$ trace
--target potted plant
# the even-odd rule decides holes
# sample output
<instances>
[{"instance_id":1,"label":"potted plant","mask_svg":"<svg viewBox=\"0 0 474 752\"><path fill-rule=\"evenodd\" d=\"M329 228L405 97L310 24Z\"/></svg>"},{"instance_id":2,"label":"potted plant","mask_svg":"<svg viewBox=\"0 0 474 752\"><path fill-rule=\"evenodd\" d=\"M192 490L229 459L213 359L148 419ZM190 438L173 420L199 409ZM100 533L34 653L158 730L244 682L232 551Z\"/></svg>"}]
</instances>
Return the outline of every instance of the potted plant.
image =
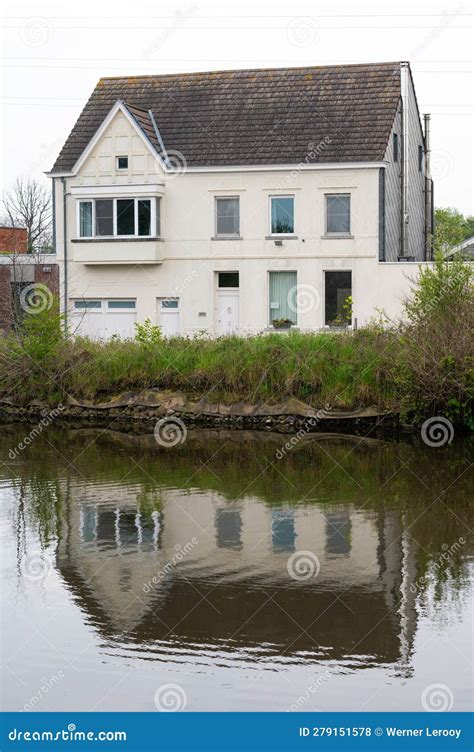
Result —
<instances>
[{"instance_id":1,"label":"potted plant","mask_svg":"<svg viewBox=\"0 0 474 752\"><path fill-rule=\"evenodd\" d=\"M352 322L353 300L352 296L347 296L344 301L341 310L333 320L328 323L330 328L342 329L348 327Z\"/></svg>"},{"instance_id":2,"label":"potted plant","mask_svg":"<svg viewBox=\"0 0 474 752\"><path fill-rule=\"evenodd\" d=\"M292 320L285 318L279 318L281 319L276 319L272 320L272 324L275 329L290 329L293 323Z\"/></svg>"}]
</instances>

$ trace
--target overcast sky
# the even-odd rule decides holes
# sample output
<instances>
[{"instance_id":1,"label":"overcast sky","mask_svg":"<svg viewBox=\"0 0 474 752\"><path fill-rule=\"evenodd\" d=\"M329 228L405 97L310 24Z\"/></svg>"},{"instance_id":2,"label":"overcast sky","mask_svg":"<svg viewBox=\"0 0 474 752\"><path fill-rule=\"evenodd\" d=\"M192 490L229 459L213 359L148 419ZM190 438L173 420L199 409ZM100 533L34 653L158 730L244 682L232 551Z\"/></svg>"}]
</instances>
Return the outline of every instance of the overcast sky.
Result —
<instances>
[{"instance_id":1,"label":"overcast sky","mask_svg":"<svg viewBox=\"0 0 474 752\"><path fill-rule=\"evenodd\" d=\"M39 176L52 165L62 145L100 76L227 69L232 68L311 65L404 60L411 61L421 113L432 113L433 172L436 206L455 206L465 213L473 213L473 6L472 2L389 2L382 0L373 3L233 2L210 3L199 0L180 2L104 2L0 2L3 17L2 53L0 190L6 188L18 175Z\"/></svg>"}]
</instances>

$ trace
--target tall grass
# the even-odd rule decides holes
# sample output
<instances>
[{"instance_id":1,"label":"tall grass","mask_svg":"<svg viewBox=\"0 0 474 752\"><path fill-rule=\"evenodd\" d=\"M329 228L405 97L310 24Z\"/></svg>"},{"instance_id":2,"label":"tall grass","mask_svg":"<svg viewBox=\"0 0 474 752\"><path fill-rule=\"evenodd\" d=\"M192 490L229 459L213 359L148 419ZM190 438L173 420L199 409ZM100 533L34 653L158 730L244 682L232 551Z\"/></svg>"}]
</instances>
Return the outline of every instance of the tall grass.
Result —
<instances>
[{"instance_id":1,"label":"tall grass","mask_svg":"<svg viewBox=\"0 0 474 752\"><path fill-rule=\"evenodd\" d=\"M0 371L2 378L2 392L22 401L34 399L49 399L52 391L94 401L127 390L150 388L181 391L192 397L205 396L210 402L220 400L233 401L237 400L274 402L293 397L314 405L330 404L342 408L372 404L385 405L390 401L393 391L390 382L388 368L396 341L391 333L361 332L351 334L306 334L294 332L287 335L273 334L248 338L226 337L214 340L175 338L149 345L131 340L116 340L100 343L81 338L64 341L62 347L50 358L41 360L25 353L12 360L12 344L5 339L0 347ZM9 359L9 368L2 371L2 361Z\"/></svg>"}]
</instances>

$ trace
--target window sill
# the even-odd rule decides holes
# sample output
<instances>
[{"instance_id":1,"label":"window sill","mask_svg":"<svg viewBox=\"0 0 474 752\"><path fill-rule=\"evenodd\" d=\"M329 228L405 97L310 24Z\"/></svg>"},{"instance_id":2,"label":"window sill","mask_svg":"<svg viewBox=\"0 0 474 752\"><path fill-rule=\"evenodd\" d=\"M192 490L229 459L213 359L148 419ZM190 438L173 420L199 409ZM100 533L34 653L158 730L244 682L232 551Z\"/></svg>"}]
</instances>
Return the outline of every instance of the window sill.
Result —
<instances>
[{"instance_id":1,"label":"window sill","mask_svg":"<svg viewBox=\"0 0 474 752\"><path fill-rule=\"evenodd\" d=\"M75 238L71 239L71 243L95 243L138 242L164 242L164 238L160 237L141 236L137 237L124 236L122 237L102 237L80 238Z\"/></svg>"},{"instance_id":2,"label":"window sill","mask_svg":"<svg viewBox=\"0 0 474 752\"><path fill-rule=\"evenodd\" d=\"M298 239L298 236L293 234L291 235L280 234L277 234L273 235L265 236L265 240L296 240Z\"/></svg>"},{"instance_id":3,"label":"window sill","mask_svg":"<svg viewBox=\"0 0 474 752\"><path fill-rule=\"evenodd\" d=\"M212 236L211 239L213 241L220 241L239 240L243 240L243 237L239 235L225 235L219 236L221 235L217 236Z\"/></svg>"},{"instance_id":4,"label":"window sill","mask_svg":"<svg viewBox=\"0 0 474 752\"><path fill-rule=\"evenodd\" d=\"M322 234L321 239L354 239L354 237L352 234L340 233L327 233L323 235Z\"/></svg>"}]
</instances>

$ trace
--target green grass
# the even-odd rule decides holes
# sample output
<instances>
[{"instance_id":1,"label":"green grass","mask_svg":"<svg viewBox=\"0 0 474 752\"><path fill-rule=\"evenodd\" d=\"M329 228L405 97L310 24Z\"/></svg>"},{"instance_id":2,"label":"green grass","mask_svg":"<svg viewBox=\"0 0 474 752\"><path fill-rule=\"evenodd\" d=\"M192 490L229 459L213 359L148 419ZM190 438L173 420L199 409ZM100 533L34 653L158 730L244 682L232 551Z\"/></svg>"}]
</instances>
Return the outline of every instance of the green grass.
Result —
<instances>
[{"instance_id":1,"label":"green grass","mask_svg":"<svg viewBox=\"0 0 474 752\"><path fill-rule=\"evenodd\" d=\"M179 338L164 340L152 345L129 340L98 343L82 338L61 341L59 348L53 347L51 357L45 359L43 349L37 358L35 352L12 357L12 344L8 338L0 345L0 373L3 393L25 401L50 398L52 392L66 394L83 399L98 400L127 390L153 388L181 391L190 396L206 396L210 401L225 400L267 401L275 402L294 397L316 406L330 404L334 407L345 408L367 405L387 406L393 397L393 386L389 380L388 366L397 342L391 333L362 331L354 333L329 333L307 334L292 332L287 335L273 334L248 338L226 337L214 340ZM15 368L2 368L2 364L13 359Z\"/></svg>"}]
</instances>

